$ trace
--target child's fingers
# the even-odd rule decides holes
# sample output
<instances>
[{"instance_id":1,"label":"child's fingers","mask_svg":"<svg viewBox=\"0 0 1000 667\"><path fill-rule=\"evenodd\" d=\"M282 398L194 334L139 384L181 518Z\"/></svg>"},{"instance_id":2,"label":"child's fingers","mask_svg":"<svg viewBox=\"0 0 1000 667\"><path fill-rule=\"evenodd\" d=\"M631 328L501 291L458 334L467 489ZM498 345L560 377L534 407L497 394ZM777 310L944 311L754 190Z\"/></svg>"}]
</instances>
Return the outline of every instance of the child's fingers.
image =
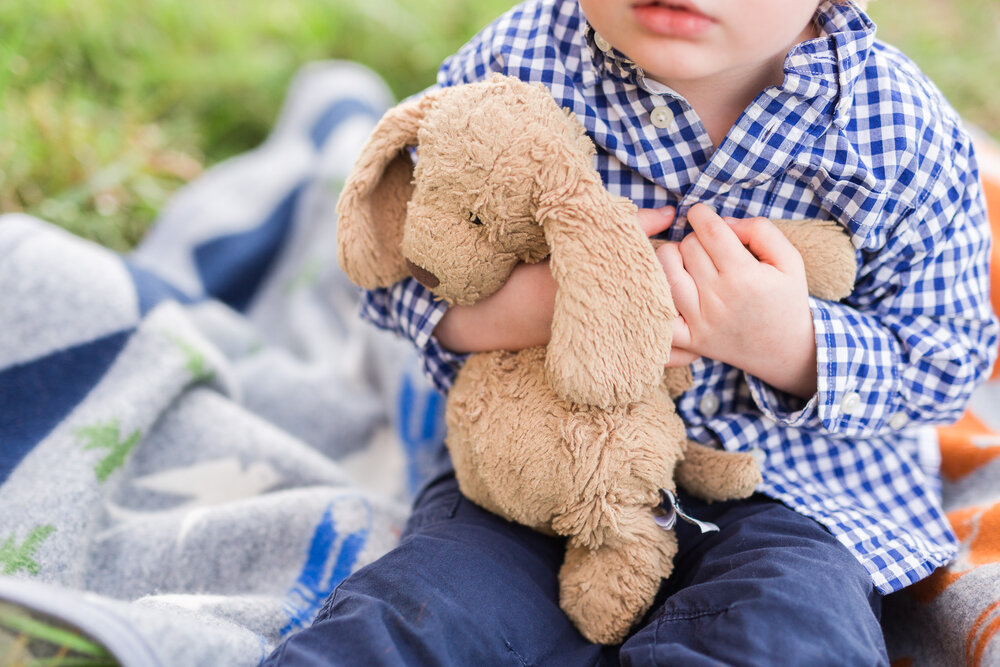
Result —
<instances>
[{"instance_id":1,"label":"child's fingers","mask_svg":"<svg viewBox=\"0 0 1000 667\"><path fill-rule=\"evenodd\" d=\"M759 261L773 266L783 272L802 267L801 255L775 225L768 218L759 217L746 219L727 219L729 225L741 243L745 245Z\"/></svg>"},{"instance_id":2,"label":"child's fingers","mask_svg":"<svg viewBox=\"0 0 1000 667\"><path fill-rule=\"evenodd\" d=\"M690 317L696 315L699 311L698 291L695 283L690 274L685 270L683 260L677 243L666 243L656 250L657 257L662 265L670 287L675 307L682 317Z\"/></svg>"},{"instance_id":3,"label":"child's fingers","mask_svg":"<svg viewBox=\"0 0 1000 667\"><path fill-rule=\"evenodd\" d=\"M713 258L704 246L700 237L695 234L690 234L679 243L679 249L685 270L689 273L696 284L704 286L710 284L718 278L719 270Z\"/></svg>"},{"instance_id":4,"label":"child's fingers","mask_svg":"<svg viewBox=\"0 0 1000 667\"><path fill-rule=\"evenodd\" d=\"M686 316L694 316L698 311L698 292L694 281L684 268L682 257L677 243L666 243L657 249L656 253L663 267L672 291L672 296L679 315L674 321L671 351L667 367L685 366L700 356L688 349L692 342L691 332L686 320Z\"/></svg>"},{"instance_id":5,"label":"child's fingers","mask_svg":"<svg viewBox=\"0 0 1000 667\"><path fill-rule=\"evenodd\" d=\"M732 231L729 224L713 210L704 204L697 204L688 211L687 219L700 243L717 268L718 272L729 270L743 270L749 258L743 243Z\"/></svg>"},{"instance_id":6,"label":"child's fingers","mask_svg":"<svg viewBox=\"0 0 1000 667\"><path fill-rule=\"evenodd\" d=\"M672 347L679 348L685 350L691 348L691 333L683 316L679 316L674 321L672 343Z\"/></svg>"},{"instance_id":7,"label":"child's fingers","mask_svg":"<svg viewBox=\"0 0 1000 667\"><path fill-rule=\"evenodd\" d=\"M692 352L680 348L674 347L671 351L670 357L665 367L678 367L688 365L700 356Z\"/></svg>"},{"instance_id":8,"label":"child's fingers","mask_svg":"<svg viewBox=\"0 0 1000 667\"><path fill-rule=\"evenodd\" d=\"M667 206L657 209L639 209L637 215L638 222L640 227L647 236L653 236L667 229L673 222L675 217L676 209L671 206Z\"/></svg>"}]
</instances>

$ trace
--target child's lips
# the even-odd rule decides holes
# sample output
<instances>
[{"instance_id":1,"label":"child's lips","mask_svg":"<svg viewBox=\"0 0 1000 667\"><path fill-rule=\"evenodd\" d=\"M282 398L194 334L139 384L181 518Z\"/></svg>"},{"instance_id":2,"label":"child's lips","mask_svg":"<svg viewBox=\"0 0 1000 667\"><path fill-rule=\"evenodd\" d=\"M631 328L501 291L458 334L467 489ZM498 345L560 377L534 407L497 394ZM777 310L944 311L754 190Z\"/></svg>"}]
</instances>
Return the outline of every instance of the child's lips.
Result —
<instances>
[{"instance_id":1,"label":"child's lips","mask_svg":"<svg viewBox=\"0 0 1000 667\"><path fill-rule=\"evenodd\" d=\"M704 13L687 0L656 0L652 2L644 2L633 5L633 13L639 24L651 32L662 36L673 37L695 37L710 28L716 21Z\"/></svg>"}]
</instances>

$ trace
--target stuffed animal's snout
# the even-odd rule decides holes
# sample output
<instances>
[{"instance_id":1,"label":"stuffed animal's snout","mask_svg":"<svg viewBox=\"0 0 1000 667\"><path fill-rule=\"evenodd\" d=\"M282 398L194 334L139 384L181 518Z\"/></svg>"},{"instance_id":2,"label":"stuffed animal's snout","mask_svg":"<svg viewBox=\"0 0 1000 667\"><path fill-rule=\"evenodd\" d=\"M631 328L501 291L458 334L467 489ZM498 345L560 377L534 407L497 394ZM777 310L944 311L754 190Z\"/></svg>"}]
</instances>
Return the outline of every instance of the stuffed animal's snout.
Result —
<instances>
[{"instance_id":1,"label":"stuffed animal's snout","mask_svg":"<svg viewBox=\"0 0 1000 667\"><path fill-rule=\"evenodd\" d=\"M410 260L406 258L406 265L412 276L419 282L431 290L440 284L440 279L431 272L416 264Z\"/></svg>"}]
</instances>

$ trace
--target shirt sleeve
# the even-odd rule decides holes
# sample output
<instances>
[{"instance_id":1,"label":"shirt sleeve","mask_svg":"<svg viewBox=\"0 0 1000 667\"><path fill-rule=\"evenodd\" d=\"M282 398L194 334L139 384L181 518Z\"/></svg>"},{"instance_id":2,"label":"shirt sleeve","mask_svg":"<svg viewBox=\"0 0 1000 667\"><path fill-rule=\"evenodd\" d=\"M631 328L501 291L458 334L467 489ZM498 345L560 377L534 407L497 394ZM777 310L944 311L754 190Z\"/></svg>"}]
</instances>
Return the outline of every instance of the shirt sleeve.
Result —
<instances>
[{"instance_id":1,"label":"shirt sleeve","mask_svg":"<svg viewBox=\"0 0 1000 667\"><path fill-rule=\"evenodd\" d=\"M379 327L393 332L413 342L422 359L424 370L438 389L446 393L450 389L457 371L468 355L455 354L444 348L431 334L447 309L447 303L436 299L430 291L413 278L407 278L393 286L361 291L361 316ZM439 71L436 85L415 96L413 100L432 89L485 79L491 72L501 70L501 60L495 55L491 46L494 40L495 27L491 24L455 54L446 59Z\"/></svg>"},{"instance_id":2,"label":"shirt sleeve","mask_svg":"<svg viewBox=\"0 0 1000 667\"><path fill-rule=\"evenodd\" d=\"M362 291L360 316L379 327L393 332L413 342L421 358L424 371L438 389L445 393L450 389L458 369L467 356L453 353L445 348L433 337L432 332L447 309L447 303L435 299L428 289L411 277L390 287Z\"/></svg>"},{"instance_id":3,"label":"shirt sleeve","mask_svg":"<svg viewBox=\"0 0 1000 667\"><path fill-rule=\"evenodd\" d=\"M817 346L818 392L805 404L749 375L745 377L755 402L766 415L787 425L823 429L830 433L853 437L920 424L944 424L960 418L974 390L996 359L998 325L989 300L988 260L990 251L989 226L970 139L961 130L953 160L920 205L901 218L886 237L885 248L865 255L853 295L838 303L810 299Z\"/></svg>"}]
</instances>

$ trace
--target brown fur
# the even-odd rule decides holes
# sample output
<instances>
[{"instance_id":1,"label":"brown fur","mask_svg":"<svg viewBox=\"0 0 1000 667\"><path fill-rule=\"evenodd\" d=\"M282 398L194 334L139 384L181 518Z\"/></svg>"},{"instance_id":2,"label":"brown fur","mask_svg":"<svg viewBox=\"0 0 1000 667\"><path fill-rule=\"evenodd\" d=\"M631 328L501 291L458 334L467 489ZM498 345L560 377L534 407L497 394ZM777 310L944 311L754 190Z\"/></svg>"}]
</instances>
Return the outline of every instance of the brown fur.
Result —
<instances>
[{"instance_id":1,"label":"brown fur","mask_svg":"<svg viewBox=\"0 0 1000 667\"><path fill-rule=\"evenodd\" d=\"M544 86L497 75L488 81L445 89L390 111L377 126L346 185L339 204L339 261L349 277L363 287L389 286L411 272L450 304L473 304L498 290L518 262L536 262L548 257L558 288L551 340L547 347L472 354L456 378L447 406L448 445L463 494L486 509L539 530L568 537L567 555L560 573L560 604L586 638L602 643L619 643L650 605L662 579L670 575L677 539L652 521L661 488L675 489L675 479L701 498L720 500L749 496L761 477L754 458L690 443L672 402L691 384L689 369L663 369L669 357L675 311L663 271L637 222L635 205L606 191L592 165L594 147L573 115L559 109ZM786 231L812 264L814 254L827 266L820 279L825 298L842 298L853 281L854 252L844 234L829 223L812 222ZM408 146L417 146L418 161L410 179Z\"/></svg>"}]
</instances>

